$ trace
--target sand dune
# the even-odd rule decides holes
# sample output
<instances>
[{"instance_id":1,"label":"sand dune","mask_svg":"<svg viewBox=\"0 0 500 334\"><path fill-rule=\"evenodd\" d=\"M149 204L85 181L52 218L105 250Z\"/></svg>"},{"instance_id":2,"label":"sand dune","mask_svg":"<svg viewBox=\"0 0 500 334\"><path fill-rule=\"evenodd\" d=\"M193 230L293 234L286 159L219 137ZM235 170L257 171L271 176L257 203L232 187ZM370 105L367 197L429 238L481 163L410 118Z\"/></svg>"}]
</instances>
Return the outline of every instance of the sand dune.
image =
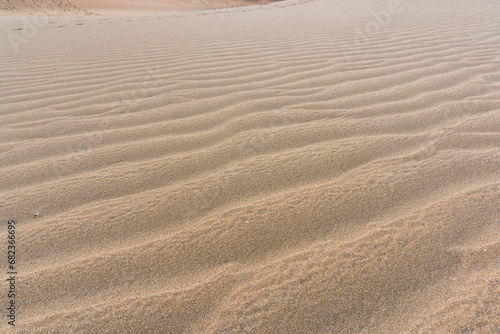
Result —
<instances>
[{"instance_id":1,"label":"sand dune","mask_svg":"<svg viewBox=\"0 0 500 334\"><path fill-rule=\"evenodd\" d=\"M164 12L193 11L255 5L267 4L277 0L136 0L34 0L4 0L0 5L0 14L33 14L68 15L74 14L79 15L91 15L95 14L114 15L137 15L152 14Z\"/></svg>"},{"instance_id":2,"label":"sand dune","mask_svg":"<svg viewBox=\"0 0 500 334\"><path fill-rule=\"evenodd\" d=\"M82 8L77 7L71 0L2 0L0 3L0 15L11 14L40 14L40 13L53 15L64 14L62 15L75 14L89 14L91 13Z\"/></svg>"},{"instance_id":3,"label":"sand dune","mask_svg":"<svg viewBox=\"0 0 500 334\"><path fill-rule=\"evenodd\" d=\"M156 13L160 11L165 11L169 12L176 11L188 11L208 9L216 9L223 8L244 6L270 3L277 0L145 0L141 1L107 0L72 0L75 5L92 11L96 13L113 13L126 12L128 15L140 13Z\"/></svg>"},{"instance_id":4,"label":"sand dune","mask_svg":"<svg viewBox=\"0 0 500 334\"><path fill-rule=\"evenodd\" d=\"M16 333L500 333L500 22L500 5L490 1L386 1L292 0L267 5L151 16L51 18L46 21L1 19L0 82L0 213L2 221L17 220L18 287ZM0 333L13 333L4 319ZM6 292L0 293L2 306L8 303Z\"/></svg>"}]
</instances>

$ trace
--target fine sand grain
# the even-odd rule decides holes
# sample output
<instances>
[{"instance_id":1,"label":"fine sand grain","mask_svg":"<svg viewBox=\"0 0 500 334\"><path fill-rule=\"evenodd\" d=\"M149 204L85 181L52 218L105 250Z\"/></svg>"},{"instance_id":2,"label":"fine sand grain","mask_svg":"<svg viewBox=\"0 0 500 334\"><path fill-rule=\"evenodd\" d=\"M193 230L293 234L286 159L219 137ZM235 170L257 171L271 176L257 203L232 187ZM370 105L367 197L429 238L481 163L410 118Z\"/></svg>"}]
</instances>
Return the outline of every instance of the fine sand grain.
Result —
<instances>
[{"instance_id":1,"label":"fine sand grain","mask_svg":"<svg viewBox=\"0 0 500 334\"><path fill-rule=\"evenodd\" d=\"M291 0L234 8L199 10L240 5L245 1L184 1L165 1L166 5L195 11L145 15L151 8L130 4L121 11L112 0L95 9L85 0L46 2L63 6L52 17L29 1L1 1L4 17L0 19L0 208L2 244L1 333L43 334L230 333L413 333L500 333L500 3L487 0L351 0ZM7 325L7 220L16 220L16 328ZM113 10L115 15L90 15ZM21 19L19 13L36 14Z\"/></svg>"}]
</instances>

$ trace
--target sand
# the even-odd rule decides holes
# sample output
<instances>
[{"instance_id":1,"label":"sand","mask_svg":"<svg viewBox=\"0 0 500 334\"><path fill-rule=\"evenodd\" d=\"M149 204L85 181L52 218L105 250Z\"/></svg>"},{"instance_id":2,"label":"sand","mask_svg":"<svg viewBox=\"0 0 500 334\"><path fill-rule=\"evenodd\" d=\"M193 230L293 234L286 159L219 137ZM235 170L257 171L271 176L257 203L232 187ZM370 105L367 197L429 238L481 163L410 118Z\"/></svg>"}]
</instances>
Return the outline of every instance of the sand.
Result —
<instances>
[{"instance_id":1,"label":"sand","mask_svg":"<svg viewBox=\"0 0 500 334\"><path fill-rule=\"evenodd\" d=\"M232 7L236 7L269 3L274 1L272 0L144 0L140 1L130 0L72 0L73 3L80 8L92 11L92 13L111 15L126 15L153 14L161 12L179 12L194 11L208 9L216 9ZM281 0L273 0L275 1L281 1Z\"/></svg>"},{"instance_id":2,"label":"sand","mask_svg":"<svg viewBox=\"0 0 500 334\"><path fill-rule=\"evenodd\" d=\"M0 333L118 333L500 333L500 38L500 3L486 0L398 1L289 0L270 4L169 14L139 15L133 7L121 16L81 14L88 8L67 9L70 14L56 17L37 14L22 19L5 13L0 23L0 216L2 223L2 314L7 314L7 221L16 220L16 329L2 316Z\"/></svg>"},{"instance_id":3,"label":"sand","mask_svg":"<svg viewBox=\"0 0 500 334\"><path fill-rule=\"evenodd\" d=\"M267 4L270 3L284 0L1 0L0 5L0 15L34 15L47 14L53 16L78 16L101 15L111 16L133 15L133 16L142 15L162 14L176 12L186 12L204 10Z\"/></svg>"}]
</instances>

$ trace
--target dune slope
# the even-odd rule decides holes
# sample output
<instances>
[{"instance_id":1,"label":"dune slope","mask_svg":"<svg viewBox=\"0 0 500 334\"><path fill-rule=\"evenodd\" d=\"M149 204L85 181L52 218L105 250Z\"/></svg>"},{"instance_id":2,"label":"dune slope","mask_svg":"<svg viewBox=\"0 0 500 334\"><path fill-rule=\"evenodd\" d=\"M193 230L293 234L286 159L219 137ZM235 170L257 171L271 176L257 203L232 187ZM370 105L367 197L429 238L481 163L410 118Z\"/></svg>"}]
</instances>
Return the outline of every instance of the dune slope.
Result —
<instances>
[{"instance_id":1,"label":"dune slope","mask_svg":"<svg viewBox=\"0 0 500 334\"><path fill-rule=\"evenodd\" d=\"M71 0L2 0L0 3L0 15L11 14L45 14L58 15L91 14L88 11L75 5Z\"/></svg>"},{"instance_id":2,"label":"dune slope","mask_svg":"<svg viewBox=\"0 0 500 334\"><path fill-rule=\"evenodd\" d=\"M164 11L170 12L177 11L194 11L208 9L213 9L234 7L265 4L281 0L144 0L140 1L108 0L71 0L78 7L90 10L95 13L102 13L106 14L115 13L125 13L128 15L133 15L139 13L152 13Z\"/></svg>"},{"instance_id":3,"label":"dune slope","mask_svg":"<svg viewBox=\"0 0 500 334\"><path fill-rule=\"evenodd\" d=\"M17 221L18 245L18 295L17 333L498 333L500 329L500 28L498 2L458 0L389 1L292 0L268 5L164 16L51 19L27 34L25 21L0 20L1 43L7 47L0 49L0 219ZM0 333L12 332L3 320ZM6 306L7 296L2 291L0 302Z\"/></svg>"},{"instance_id":4,"label":"dune slope","mask_svg":"<svg viewBox=\"0 0 500 334\"><path fill-rule=\"evenodd\" d=\"M0 3L0 15L10 14L21 15L39 15L76 16L101 14L108 15L135 15L153 14L163 12L196 11L202 10L266 4L279 0L142 0L138 1L132 0L27 0L2 0Z\"/></svg>"}]
</instances>

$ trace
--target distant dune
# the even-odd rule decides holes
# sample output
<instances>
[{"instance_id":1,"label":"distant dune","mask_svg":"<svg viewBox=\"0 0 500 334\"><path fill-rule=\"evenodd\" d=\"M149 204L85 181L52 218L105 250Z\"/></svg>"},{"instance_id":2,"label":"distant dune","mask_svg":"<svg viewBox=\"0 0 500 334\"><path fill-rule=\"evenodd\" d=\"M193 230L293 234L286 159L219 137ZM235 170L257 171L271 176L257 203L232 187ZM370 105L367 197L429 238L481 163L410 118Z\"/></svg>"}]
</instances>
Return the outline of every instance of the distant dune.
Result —
<instances>
[{"instance_id":1,"label":"distant dune","mask_svg":"<svg viewBox=\"0 0 500 334\"><path fill-rule=\"evenodd\" d=\"M187 11L245 6L251 5L262 4L273 2L273 0L142 0L69 0L3 0L0 4L0 13L22 14L39 13L66 15L71 14L88 14L92 13L109 14L126 12L130 14L151 13L181 11Z\"/></svg>"},{"instance_id":2,"label":"distant dune","mask_svg":"<svg viewBox=\"0 0 500 334\"><path fill-rule=\"evenodd\" d=\"M70 0L2 0L0 3L0 14L32 14L36 13L55 14L89 14L86 10L77 6Z\"/></svg>"},{"instance_id":3,"label":"distant dune","mask_svg":"<svg viewBox=\"0 0 500 334\"><path fill-rule=\"evenodd\" d=\"M0 19L0 241L2 268L7 264L7 220L17 221L17 324L14 331L6 322L7 284L2 284L0 334L418 334L500 334L500 7L497 0L291 0L264 5L163 15L138 15L148 8L129 3L127 16ZM58 1L62 12L79 12L74 6L94 10L90 1ZM244 2L186 1L193 9ZM46 10L43 6L11 1L10 6L25 10ZM107 1L108 9L117 10L118 2Z\"/></svg>"},{"instance_id":4,"label":"distant dune","mask_svg":"<svg viewBox=\"0 0 500 334\"><path fill-rule=\"evenodd\" d=\"M82 8L96 12L124 11L145 12L172 11L186 11L223 8L262 4L273 2L273 0L146 0L142 1L124 0L105 0L101 1L97 0L73 0L74 4Z\"/></svg>"}]
</instances>

